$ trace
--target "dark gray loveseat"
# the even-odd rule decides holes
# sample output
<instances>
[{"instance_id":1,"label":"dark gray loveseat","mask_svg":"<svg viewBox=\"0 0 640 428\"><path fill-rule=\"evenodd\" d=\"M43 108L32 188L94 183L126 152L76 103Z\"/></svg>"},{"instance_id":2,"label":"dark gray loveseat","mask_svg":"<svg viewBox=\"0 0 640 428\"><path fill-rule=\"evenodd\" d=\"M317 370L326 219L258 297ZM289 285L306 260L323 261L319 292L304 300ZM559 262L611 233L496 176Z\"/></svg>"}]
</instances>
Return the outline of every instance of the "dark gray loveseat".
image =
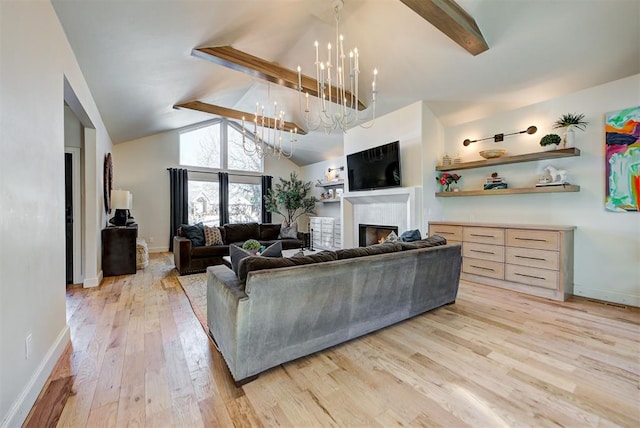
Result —
<instances>
[{"instance_id":1,"label":"dark gray loveseat","mask_svg":"<svg viewBox=\"0 0 640 428\"><path fill-rule=\"evenodd\" d=\"M421 243L398 243L335 251L326 251L313 256L287 259L248 257L240 262L238 278L227 266L208 267L207 312L209 329L236 382L242 382L270 368L393 324L438 307L455 302L460 274L461 248L459 244L419 248Z\"/></svg>"},{"instance_id":2,"label":"dark gray loveseat","mask_svg":"<svg viewBox=\"0 0 640 428\"><path fill-rule=\"evenodd\" d=\"M191 240L183 236L180 228L178 234L174 236L173 251L175 266L180 275L191 274L205 271L208 266L223 264L223 256L229 256L229 244L235 244L241 246L247 239L256 239L263 245L268 246L278 241L282 241L282 249L289 249L303 248L304 244L303 234L297 233L297 239L289 238L279 238L281 224L236 223L238 224L226 224L219 228L223 239L223 245L207 246L193 246Z\"/></svg>"}]
</instances>

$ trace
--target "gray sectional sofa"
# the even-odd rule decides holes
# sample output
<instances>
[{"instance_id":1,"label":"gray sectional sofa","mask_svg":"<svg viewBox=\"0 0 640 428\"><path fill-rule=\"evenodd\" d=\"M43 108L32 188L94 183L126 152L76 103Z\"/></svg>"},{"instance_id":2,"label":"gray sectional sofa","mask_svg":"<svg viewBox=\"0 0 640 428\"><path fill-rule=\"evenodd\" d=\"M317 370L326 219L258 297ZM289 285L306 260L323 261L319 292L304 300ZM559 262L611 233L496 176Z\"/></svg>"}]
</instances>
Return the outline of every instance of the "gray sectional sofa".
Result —
<instances>
[{"instance_id":1,"label":"gray sectional sofa","mask_svg":"<svg viewBox=\"0 0 640 428\"><path fill-rule=\"evenodd\" d=\"M246 382L267 369L349 340L447 304L454 303L457 295L461 264L461 248L459 244L447 245L443 237L433 237L425 241L376 245L368 247L324 252L305 257L277 258L248 257L240 262L238 277L228 267L221 265L208 267L207 310L209 330L237 383Z\"/></svg>"}]
</instances>

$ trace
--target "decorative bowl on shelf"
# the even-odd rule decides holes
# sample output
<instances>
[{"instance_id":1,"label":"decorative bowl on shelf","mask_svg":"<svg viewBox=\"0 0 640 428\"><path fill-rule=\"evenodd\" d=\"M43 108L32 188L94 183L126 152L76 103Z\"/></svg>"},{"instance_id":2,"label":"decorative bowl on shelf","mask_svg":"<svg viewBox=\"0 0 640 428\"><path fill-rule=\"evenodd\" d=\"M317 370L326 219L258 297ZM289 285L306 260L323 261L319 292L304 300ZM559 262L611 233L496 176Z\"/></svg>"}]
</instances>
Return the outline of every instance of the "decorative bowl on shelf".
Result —
<instances>
[{"instance_id":1,"label":"decorative bowl on shelf","mask_svg":"<svg viewBox=\"0 0 640 428\"><path fill-rule=\"evenodd\" d=\"M504 155L506 151L505 149L492 149L488 150L484 150L479 152L480 156L481 156L486 159L498 158Z\"/></svg>"}]
</instances>

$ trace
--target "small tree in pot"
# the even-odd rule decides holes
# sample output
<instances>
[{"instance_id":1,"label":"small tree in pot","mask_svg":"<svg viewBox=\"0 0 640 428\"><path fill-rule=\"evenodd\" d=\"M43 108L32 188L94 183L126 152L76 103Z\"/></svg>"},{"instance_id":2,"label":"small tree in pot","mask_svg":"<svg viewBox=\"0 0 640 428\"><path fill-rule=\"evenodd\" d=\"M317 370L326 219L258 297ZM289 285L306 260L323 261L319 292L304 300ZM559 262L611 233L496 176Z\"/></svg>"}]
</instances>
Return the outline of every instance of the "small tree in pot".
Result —
<instances>
[{"instance_id":1,"label":"small tree in pot","mask_svg":"<svg viewBox=\"0 0 640 428\"><path fill-rule=\"evenodd\" d=\"M268 211L281 215L289 225L293 224L299 217L305 214L315 214L315 209L316 199L311 193L311 182L304 182L298 179L296 172L291 172L289 181L279 177L280 183L275 184L275 189L269 190L268 194L264 196L266 207Z\"/></svg>"}]
</instances>

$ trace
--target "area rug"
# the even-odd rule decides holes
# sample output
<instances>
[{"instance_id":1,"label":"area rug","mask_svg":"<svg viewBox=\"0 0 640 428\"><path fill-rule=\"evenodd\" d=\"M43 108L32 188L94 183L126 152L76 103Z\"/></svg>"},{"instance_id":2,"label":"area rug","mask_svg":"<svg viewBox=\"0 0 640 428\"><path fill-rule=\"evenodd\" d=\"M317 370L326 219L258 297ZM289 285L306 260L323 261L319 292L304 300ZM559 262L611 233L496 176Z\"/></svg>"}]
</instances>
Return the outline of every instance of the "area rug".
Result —
<instances>
[{"instance_id":1,"label":"area rug","mask_svg":"<svg viewBox=\"0 0 640 428\"><path fill-rule=\"evenodd\" d=\"M200 274L195 274L177 277L187 297L196 316L204 328L208 333L207 314L207 278L206 273L198 273Z\"/></svg>"}]
</instances>

